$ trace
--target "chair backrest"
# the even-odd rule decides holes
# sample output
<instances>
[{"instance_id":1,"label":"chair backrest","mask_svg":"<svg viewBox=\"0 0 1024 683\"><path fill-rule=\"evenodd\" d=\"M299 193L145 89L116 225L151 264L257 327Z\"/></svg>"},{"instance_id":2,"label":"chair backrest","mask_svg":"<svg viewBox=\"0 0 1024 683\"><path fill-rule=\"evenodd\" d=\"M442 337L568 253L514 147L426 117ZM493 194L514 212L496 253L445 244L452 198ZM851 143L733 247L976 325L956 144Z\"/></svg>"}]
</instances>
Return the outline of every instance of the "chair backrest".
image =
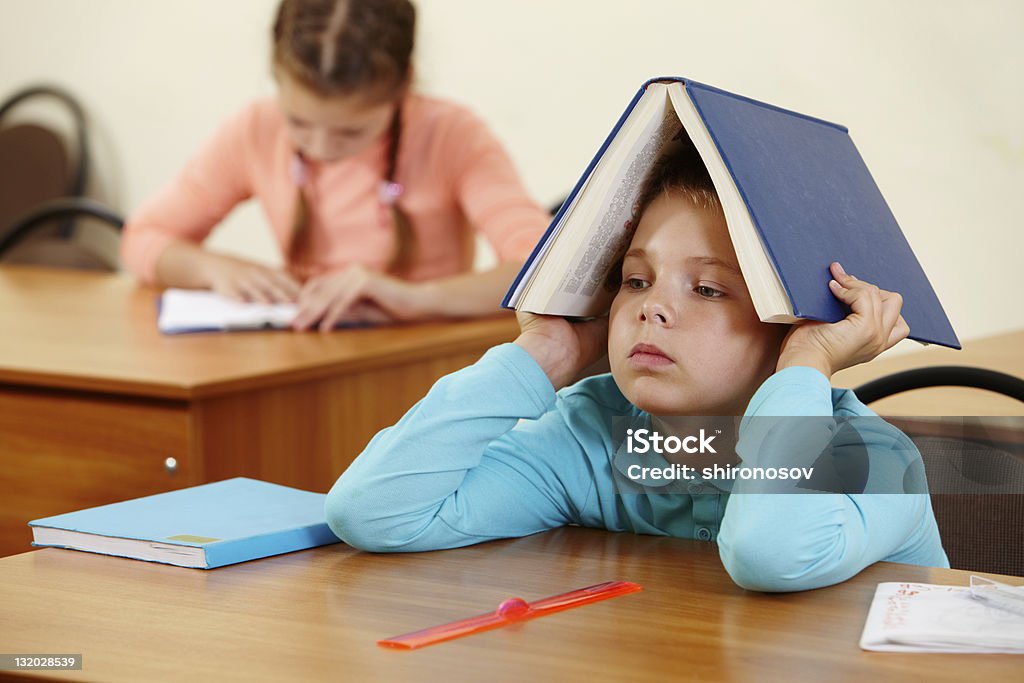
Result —
<instances>
[{"instance_id":1,"label":"chair backrest","mask_svg":"<svg viewBox=\"0 0 1024 683\"><path fill-rule=\"evenodd\" d=\"M922 436L909 434L921 453L931 492L932 506L943 544L953 568L967 570L1024 576L1024 450L1021 443L1009 444L959 437Z\"/></svg>"},{"instance_id":2,"label":"chair backrest","mask_svg":"<svg viewBox=\"0 0 1024 683\"><path fill-rule=\"evenodd\" d=\"M34 124L20 124L12 126L0 127L0 178L4 178L0 185L0 228L6 231L12 227L16 219L40 203L60 197L66 193L68 184L68 157L62 140L50 130Z\"/></svg>"},{"instance_id":3,"label":"chair backrest","mask_svg":"<svg viewBox=\"0 0 1024 683\"><path fill-rule=\"evenodd\" d=\"M1024 576L1024 418L1001 418L998 428L987 429L984 417L959 418L945 421L904 419L892 421L914 441L920 451L929 483L932 505L942 541L952 568ZM984 389L1024 401L1024 380L1002 372L963 366L937 366L895 373L858 387L854 391L866 404L899 392L935 386L960 386Z\"/></svg>"},{"instance_id":4,"label":"chair backrest","mask_svg":"<svg viewBox=\"0 0 1024 683\"><path fill-rule=\"evenodd\" d=\"M83 111L76 99L63 89L47 86L33 86L17 92L0 105L0 212L0 260L11 263L30 263L55 266L98 269L117 269L116 243L123 220L116 212L84 197L89 171L89 148ZM68 143L63 136L46 127L32 123L10 122L10 111L27 100L41 98L56 101L69 113L73 124L73 139ZM78 221L83 215L99 220ZM103 230L96 229L97 221Z\"/></svg>"}]
</instances>

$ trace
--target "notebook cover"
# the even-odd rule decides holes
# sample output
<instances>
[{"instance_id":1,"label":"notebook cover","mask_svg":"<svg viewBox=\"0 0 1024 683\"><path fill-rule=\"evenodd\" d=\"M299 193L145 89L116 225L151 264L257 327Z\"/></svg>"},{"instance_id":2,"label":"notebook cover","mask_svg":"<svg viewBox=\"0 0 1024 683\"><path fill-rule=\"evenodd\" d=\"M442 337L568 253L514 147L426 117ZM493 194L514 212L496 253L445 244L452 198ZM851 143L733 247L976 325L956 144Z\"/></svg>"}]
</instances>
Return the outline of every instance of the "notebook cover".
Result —
<instances>
[{"instance_id":1,"label":"notebook cover","mask_svg":"<svg viewBox=\"0 0 1024 683\"><path fill-rule=\"evenodd\" d=\"M933 289L850 136L846 128L687 80L685 87L735 181L798 317L829 322L841 320L849 312L833 297L827 286L830 262L839 261L850 274L904 296L903 315L911 330L910 338L960 349L959 341Z\"/></svg>"},{"instance_id":2,"label":"notebook cover","mask_svg":"<svg viewBox=\"0 0 1024 683\"><path fill-rule=\"evenodd\" d=\"M210 568L338 542L326 523L324 508L325 494L315 493L246 478L236 478L30 521L29 526L48 527L99 535L203 548ZM205 542L171 539L177 536L217 539Z\"/></svg>"}]
</instances>

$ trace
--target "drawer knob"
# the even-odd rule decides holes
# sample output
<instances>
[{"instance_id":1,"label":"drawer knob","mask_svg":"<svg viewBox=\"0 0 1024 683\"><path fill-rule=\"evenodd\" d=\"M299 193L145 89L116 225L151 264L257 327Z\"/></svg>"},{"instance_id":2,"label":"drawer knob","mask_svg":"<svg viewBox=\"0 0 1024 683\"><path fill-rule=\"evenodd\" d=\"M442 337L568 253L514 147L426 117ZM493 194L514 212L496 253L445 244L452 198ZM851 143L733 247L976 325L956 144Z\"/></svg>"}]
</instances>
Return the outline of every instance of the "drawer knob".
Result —
<instances>
[{"instance_id":1,"label":"drawer knob","mask_svg":"<svg viewBox=\"0 0 1024 683\"><path fill-rule=\"evenodd\" d=\"M172 457L167 457L164 462L165 469L168 474L173 474L176 472L178 465L176 458Z\"/></svg>"}]
</instances>

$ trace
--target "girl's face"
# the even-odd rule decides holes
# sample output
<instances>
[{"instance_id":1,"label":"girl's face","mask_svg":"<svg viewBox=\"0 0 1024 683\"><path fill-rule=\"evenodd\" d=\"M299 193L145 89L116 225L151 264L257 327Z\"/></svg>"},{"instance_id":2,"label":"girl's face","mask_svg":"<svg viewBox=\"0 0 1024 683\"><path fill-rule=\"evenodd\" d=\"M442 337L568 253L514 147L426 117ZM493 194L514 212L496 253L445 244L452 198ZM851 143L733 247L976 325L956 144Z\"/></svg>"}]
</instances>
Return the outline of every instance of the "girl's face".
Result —
<instances>
[{"instance_id":1,"label":"girl's face","mask_svg":"<svg viewBox=\"0 0 1024 683\"><path fill-rule=\"evenodd\" d=\"M326 98L311 91L279 68L275 73L278 86L278 98L289 133L298 151L311 161L332 162L352 157L367 149L383 136L390 125L397 101L368 98L358 94Z\"/></svg>"},{"instance_id":2,"label":"girl's face","mask_svg":"<svg viewBox=\"0 0 1024 683\"><path fill-rule=\"evenodd\" d=\"M681 194L664 193L653 201L643 215L623 263L621 288L611 306L609 336L609 363L618 388L635 405L655 415L696 415L713 416L742 415L755 390L774 370L786 326L759 322L720 212L698 208Z\"/></svg>"}]
</instances>

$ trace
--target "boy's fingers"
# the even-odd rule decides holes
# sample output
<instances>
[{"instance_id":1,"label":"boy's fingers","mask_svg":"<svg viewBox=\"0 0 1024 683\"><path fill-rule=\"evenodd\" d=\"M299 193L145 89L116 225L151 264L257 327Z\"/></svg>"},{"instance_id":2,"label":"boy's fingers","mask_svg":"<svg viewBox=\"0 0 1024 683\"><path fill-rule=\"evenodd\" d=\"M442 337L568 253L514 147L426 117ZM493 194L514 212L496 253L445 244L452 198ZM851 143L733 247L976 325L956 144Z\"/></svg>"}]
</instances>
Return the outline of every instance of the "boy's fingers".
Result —
<instances>
[{"instance_id":1,"label":"boy's fingers","mask_svg":"<svg viewBox=\"0 0 1024 683\"><path fill-rule=\"evenodd\" d=\"M909 334L910 328L902 316L898 316L897 320L889 334L887 341L886 349L890 348L900 341L906 338Z\"/></svg>"},{"instance_id":2,"label":"boy's fingers","mask_svg":"<svg viewBox=\"0 0 1024 683\"><path fill-rule=\"evenodd\" d=\"M833 262L830 266L830 271L837 282L845 287L849 287L858 281L856 277L847 273L839 262Z\"/></svg>"},{"instance_id":3,"label":"boy's fingers","mask_svg":"<svg viewBox=\"0 0 1024 683\"><path fill-rule=\"evenodd\" d=\"M889 329L893 327L901 317L901 312L903 301L901 294L882 290L882 321L885 329Z\"/></svg>"},{"instance_id":4,"label":"boy's fingers","mask_svg":"<svg viewBox=\"0 0 1024 683\"><path fill-rule=\"evenodd\" d=\"M881 304L881 300L876 287L856 280L850 288L835 280L831 280L829 284L831 290L840 301L850 306L851 310L856 313L868 316L874 319Z\"/></svg>"}]
</instances>

